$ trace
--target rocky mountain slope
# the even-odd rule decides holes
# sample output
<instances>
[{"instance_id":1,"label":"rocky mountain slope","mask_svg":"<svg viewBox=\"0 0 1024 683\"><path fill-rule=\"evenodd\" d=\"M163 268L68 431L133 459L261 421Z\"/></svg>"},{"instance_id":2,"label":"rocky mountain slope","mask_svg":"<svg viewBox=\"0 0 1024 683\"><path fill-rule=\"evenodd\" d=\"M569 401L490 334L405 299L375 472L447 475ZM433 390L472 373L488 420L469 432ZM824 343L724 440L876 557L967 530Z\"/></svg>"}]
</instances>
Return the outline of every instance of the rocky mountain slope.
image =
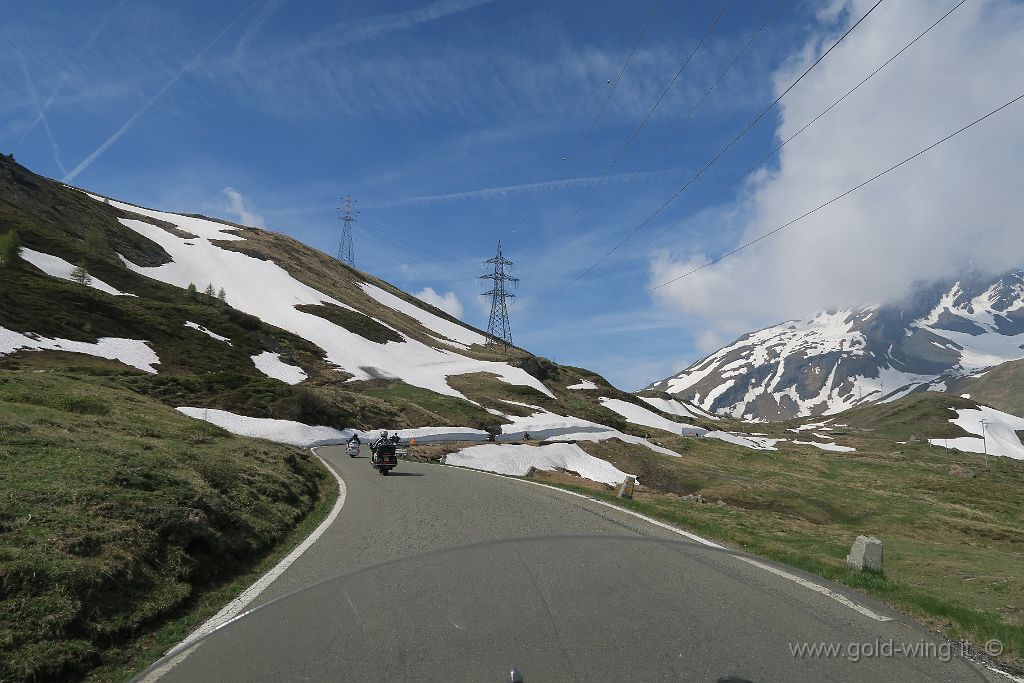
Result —
<instances>
[{"instance_id":1,"label":"rocky mountain slope","mask_svg":"<svg viewBox=\"0 0 1024 683\"><path fill-rule=\"evenodd\" d=\"M1014 271L996 277L974 271L954 280L919 287L907 302L820 313L804 320L789 321L743 336L673 376L647 387L692 402L707 411L753 420L781 420L797 417L834 414L866 402L889 401L923 389L943 391L953 383L963 387L965 377L976 376L998 365L1024 357L1024 272Z\"/></svg>"}]
</instances>

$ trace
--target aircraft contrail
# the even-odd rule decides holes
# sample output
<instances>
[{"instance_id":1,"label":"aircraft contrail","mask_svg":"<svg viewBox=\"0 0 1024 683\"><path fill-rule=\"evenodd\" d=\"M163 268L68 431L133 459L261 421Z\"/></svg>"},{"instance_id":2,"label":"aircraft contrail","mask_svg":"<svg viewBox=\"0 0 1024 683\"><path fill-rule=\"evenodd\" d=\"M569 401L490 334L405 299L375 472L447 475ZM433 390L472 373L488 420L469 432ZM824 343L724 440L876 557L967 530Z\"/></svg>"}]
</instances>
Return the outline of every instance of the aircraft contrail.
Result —
<instances>
[{"instance_id":1,"label":"aircraft contrail","mask_svg":"<svg viewBox=\"0 0 1024 683\"><path fill-rule=\"evenodd\" d=\"M426 5L413 9L377 15L365 18L345 21L328 27L307 39L302 46L294 51L293 55L307 55L326 48L336 48L341 46L375 38L437 20L495 2L495 0L437 0Z\"/></svg>"},{"instance_id":2,"label":"aircraft contrail","mask_svg":"<svg viewBox=\"0 0 1024 683\"><path fill-rule=\"evenodd\" d=\"M67 70L62 70L58 82L43 105L40 109L35 119L22 134L15 146L16 147L21 144L24 140L34 129L36 125L42 121L45 115L54 100L59 93L67 79L68 74ZM127 0L120 0L117 4L108 11L87 38L80 51L83 52L89 48L98 36L109 20L124 3ZM62 166L61 172L66 173Z\"/></svg>"},{"instance_id":3,"label":"aircraft contrail","mask_svg":"<svg viewBox=\"0 0 1024 683\"><path fill-rule=\"evenodd\" d=\"M605 177L578 177L533 183L510 185L444 194L417 196L373 204L368 204L366 208L389 208L408 205L437 203L470 199L485 199L554 188L586 187L603 180L607 182L630 182L655 180L662 177L680 174L683 169L666 169L668 170L650 171L612 175Z\"/></svg>"},{"instance_id":4,"label":"aircraft contrail","mask_svg":"<svg viewBox=\"0 0 1024 683\"><path fill-rule=\"evenodd\" d=\"M165 92L175 85L180 78L196 63L205 52L222 38L254 5L250 5L232 20L227 26L202 48L173 76L132 115L121 127L63 178L63 182L69 182L85 170L126 132L140 116L146 112Z\"/></svg>"},{"instance_id":5,"label":"aircraft contrail","mask_svg":"<svg viewBox=\"0 0 1024 683\"><path fill-rule=\"evenodd\" d=\"M62 173L67 173L59 157L59 146L56 141L48 122L45 112L39 100L38 93L30 74L28 68L24 55L18 44L12 42L19 58L23 74L32 99L38 111L37 119L41 120L50 142L55 162Z\"/></svg>"}]
</instances>

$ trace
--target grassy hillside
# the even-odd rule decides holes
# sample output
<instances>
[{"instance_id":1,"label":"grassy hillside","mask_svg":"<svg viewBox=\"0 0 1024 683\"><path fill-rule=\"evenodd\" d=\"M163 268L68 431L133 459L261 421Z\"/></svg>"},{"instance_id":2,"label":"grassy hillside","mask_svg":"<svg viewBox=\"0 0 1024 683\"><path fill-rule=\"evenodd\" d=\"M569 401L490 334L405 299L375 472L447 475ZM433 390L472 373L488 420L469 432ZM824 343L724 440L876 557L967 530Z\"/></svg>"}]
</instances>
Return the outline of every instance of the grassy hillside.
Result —
<instances>
[{"instance_id":1,"label":"grassy hillside","mask_svg":"<svg viewBox=\"0 0 1024 683\"><path fill-rule=\"evenodd\" d=\"M323 351L307 341L231 307L231 291L226 303L145 277L126 268L119 255L147 267L166 263L170 257L159 245L120 224L122 218L144 219L180 236L181 229L87 197L82 192L34 174L0 154L0 235L15 229L24 246L82 265L95 277L137 297L115 296L47 275L25 261L4 268L0 284L0 325L14 331L91 342L105 336L147 340L160 359L157 377L126 373L121 385L174 407L185 405L219 408L255 417L271 417L339 427L411 427L443 425L486 427L496 421L477 404L390 380L348 382L351 376L325 363ZM451 322L464 323L371 275L348 266L285 235L221 221L244 240L218 242L218 246L277 263L298 280L352 307L302 304L300 310L324 318L375 343L401 344L403 335L438 349L454 350L445 339L405 313L387 307L363 291L365 282ZM598 394L645 405L634 396L618 391L597 374L578 368L562 367L514 347L475 345L458 353L472 358L516 364L545 383L556 396L555 401L532 389L509 385L485 374L450 377L450 385L481 405L506 412L518 411L501 399L531 403L561 414L571 414L626 429L621 417L599 405ZM69 364L115 372L117 364L50 352L24 352L0 359L0 368L49 368ZM280 354L284 362L301 366L310 378L299 387L291 387L258 373L250 357L266 351ZM597 383L601 392L578 392L564 388L585 378ZM193 322L229 339L230 345L184 325Z\"/></svg>"},{"instance_id":2,"label":"grassy hillside","mask_svg":"<svg viewBox=\"0 0 1024 683\"><path fill-rule=\"evenodd\" d=\"M1024 417L1024 359L1005 363L990 369L981 376L963 378L950 383L948 392L955 395L967 393L974 400L1002 411Z\"/></svg>"},{"instance_id":3,"label":"grassy hillside","mask_svg":"<svg viewBox=\"0 0 1024 683\"><path fill-rule=\"evenodd\" d=\"M634 501L618 502L707 536L850 585L904 611L953 639L964 638L979 646L994 637L1004 642L1005 660L1021 665L1024 659L1024 508L1020 507L1024 485L1024 462L993 457L987 470L981 456L930 446L922 438L964 436L962 429L949 423L954 408L973 407L974 402L937 393L921 393L888 404L861 407L838 416L835 421L849 426L828 432L839 443L857 448L853 453L830 452L791 443L780 443L778 451L751 450L712 439L697 439L660 435L657 441L681 453L683 458L671 458L617 442L579 443L585 450L639 476L642 485ZM856 535L873 534L885 542L885 575L866 574L849 569L844 560ZM605 486L562 475L538 473L537 478L611 497ZM808 440L786 430L797 423L781 423L746 428L779 438ZM704 504L686 497L700 495Z\"/></svg>"},{"instance_id":4,"label":"grassy hillside","mask_svg":"<svg viewBox=\"0 0 1024 683\"><path fill-rule=\"evenodd\" d=\"M329 494L332 481L307 452L232 435L208 424L182 416L162 404L117 386L116 377L93 377L61 371L6 371L0 371L0 664L0 681L75 679L98 666L118 668L161 623L191 611L207 592L237 577L277 547Z\"/></svg>"}]
</instances>

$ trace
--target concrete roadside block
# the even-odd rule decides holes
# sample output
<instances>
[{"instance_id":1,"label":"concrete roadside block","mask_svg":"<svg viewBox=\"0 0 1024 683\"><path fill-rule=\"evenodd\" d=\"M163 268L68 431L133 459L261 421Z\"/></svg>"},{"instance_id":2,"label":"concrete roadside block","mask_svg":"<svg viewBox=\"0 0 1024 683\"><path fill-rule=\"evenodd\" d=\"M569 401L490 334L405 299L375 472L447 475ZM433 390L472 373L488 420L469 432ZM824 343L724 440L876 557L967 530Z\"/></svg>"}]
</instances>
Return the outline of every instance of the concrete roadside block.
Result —
<instances>
[{"instance_id":1,"label":"concrete roadside block","mask_svg":"<svg viewBox=\"0 0 1024 683\"><path fill-rule=\"evenodd\" d=\"M861 570L866 569L881 572L883 568L883 542L875 537L862 535L857 537L847 558L847 563Z\"/></svg>"}]
</instances>

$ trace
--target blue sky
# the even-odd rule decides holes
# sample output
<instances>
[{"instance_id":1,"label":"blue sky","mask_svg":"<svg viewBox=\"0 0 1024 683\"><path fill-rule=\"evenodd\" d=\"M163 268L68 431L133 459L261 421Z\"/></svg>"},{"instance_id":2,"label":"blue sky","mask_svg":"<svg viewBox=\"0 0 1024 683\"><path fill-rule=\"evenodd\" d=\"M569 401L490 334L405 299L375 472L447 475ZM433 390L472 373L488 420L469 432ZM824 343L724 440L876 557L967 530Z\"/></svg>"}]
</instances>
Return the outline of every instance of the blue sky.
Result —
<instances>
[{"instance_id":1,"label":"blue sky","mask_svg":"<svg viewBox=\"0 0 1024 683\"><path fill-rule=\"evenodd\" d=\"M826 214L799 233L709 274L651 294L648 288L767 229L820 196L826 198L992 108L1023 83L1020 2L971 0L803 137L744 181L734 182L766 153L956 4L955 0L883 3L848 39L689 188L600 266L578 277L664 202L874 3L733 0L668 91L668 84L722 10L722 2L660 2L623 75L616 80L655 2L456 0L376 2L223 1L218 3L91 0L71 4L43 1L22 5L0 32L0 148L39 173L145 206L231 218L285 232L331 254L337 249L339 195L352 194L362 211L355 235L357 266L451 308L472 324L486 327L488 306L477 278L500 238L521 282L510 319L516 343L556 361L596 369L622 388L634 390L674 372L743 331L821 307L862 303L900 293L913 278L940 275L974 254L969 244L1000 245L1008 263L1022 260L1016 192L991 180L1020 172L1021 112L1010 111L971 139L950 145L912 175ZM858 253L866 225L888 240L894 226L924 226L907 232L910 245L930 244L941 230L951 246L889 263ZM971 203L935 207L935 186L962 183L967 165L981 165L987 214L962 237ZM863 285L833 263L854 252L876 265L859 267ZM769 15L771 19L710 94L701 98ZM592 133L588 131L614 83L614 92ZM983 36L988 53L970 49Z\"/></svg>"}]
</instances>

